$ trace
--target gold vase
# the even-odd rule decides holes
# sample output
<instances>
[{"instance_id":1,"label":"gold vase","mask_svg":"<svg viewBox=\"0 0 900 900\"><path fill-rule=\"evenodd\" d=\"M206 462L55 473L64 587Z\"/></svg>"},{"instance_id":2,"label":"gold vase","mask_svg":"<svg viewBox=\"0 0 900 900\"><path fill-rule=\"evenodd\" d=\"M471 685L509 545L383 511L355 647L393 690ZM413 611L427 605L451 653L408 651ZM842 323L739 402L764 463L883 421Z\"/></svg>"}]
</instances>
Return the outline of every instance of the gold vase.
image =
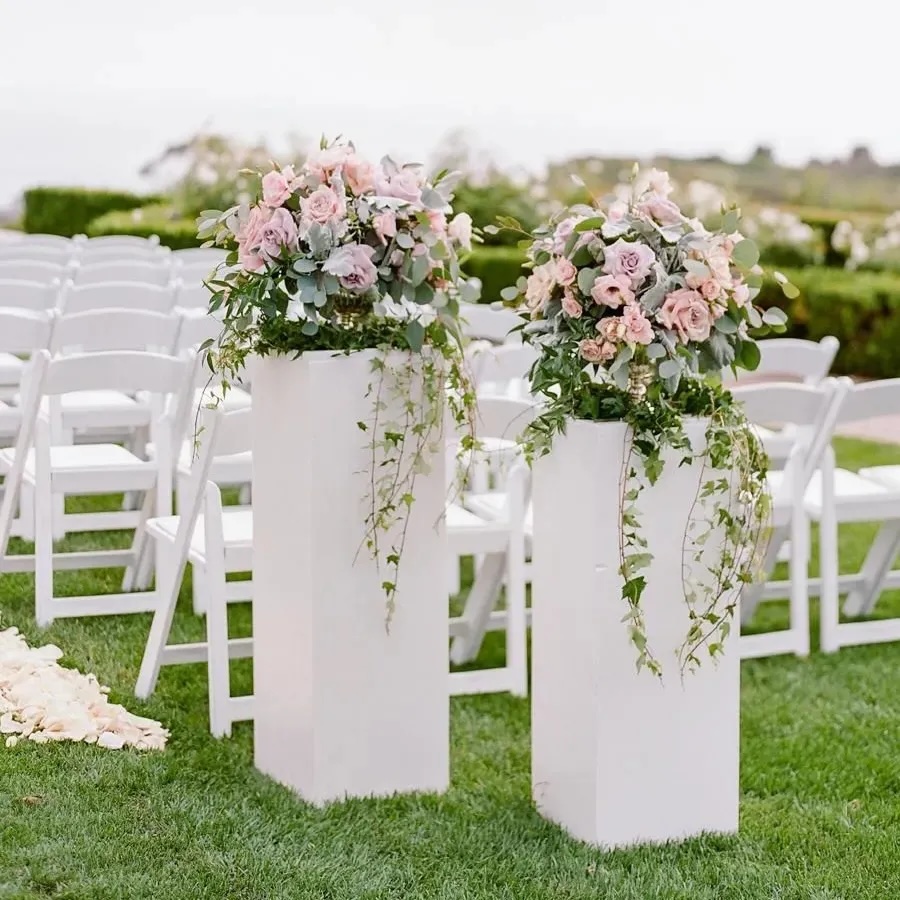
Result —
<instances>
[{"instance_id":1,"label":"gold vase","mask_svg":"<svg viewBox=\"0 0 900 900\"><path fill-rule=\"evenodd\" d=\"M632 400L637 403L641 403L645 400L649 386L652 382L655 374L652 366L645 364L634 364L630 366L627 391Z\"/></svg>"}]
</instances>

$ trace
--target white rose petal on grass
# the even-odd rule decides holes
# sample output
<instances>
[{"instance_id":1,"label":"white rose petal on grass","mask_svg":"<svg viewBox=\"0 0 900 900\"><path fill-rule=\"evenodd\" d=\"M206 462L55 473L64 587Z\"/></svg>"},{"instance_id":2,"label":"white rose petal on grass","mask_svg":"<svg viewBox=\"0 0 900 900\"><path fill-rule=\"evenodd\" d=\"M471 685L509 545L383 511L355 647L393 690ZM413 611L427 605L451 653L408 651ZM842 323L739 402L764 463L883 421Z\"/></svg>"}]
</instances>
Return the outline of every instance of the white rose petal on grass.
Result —
<instances>
[{"instance_id":1,"label":"white rose petal on grass","mask_svg":"<svg viewBox=\"0 0 900 900\"><path fill-rule=\"evenodd\" d=\"M36 744L64 741L95 743L106 749L134 748L139 750L164 749L169 732L154 720L132 715L122 706L109 702L107 690L92 673L86 675L58 664L63 651L52 645L32 649L15 628L0 631L0 734L8 734L5 745L12 748L19 739L27 739Z\"/></svg>"}]
</instances>

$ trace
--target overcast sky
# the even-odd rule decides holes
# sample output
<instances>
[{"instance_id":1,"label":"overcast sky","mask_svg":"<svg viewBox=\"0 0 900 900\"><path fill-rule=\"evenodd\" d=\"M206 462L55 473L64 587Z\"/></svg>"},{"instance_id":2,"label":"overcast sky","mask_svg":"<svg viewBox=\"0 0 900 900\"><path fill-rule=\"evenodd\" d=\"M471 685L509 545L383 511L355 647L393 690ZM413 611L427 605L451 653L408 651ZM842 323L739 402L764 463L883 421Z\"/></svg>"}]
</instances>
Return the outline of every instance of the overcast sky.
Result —
<instances>
[{"instance_id":1,"label":"overcast sky","mask_svg":"<svg viewBox=\"0 0 900 900\"><path fill-rule=\"evenodd\" d=\"M741 159L758 143L770 143L784 161L843 154L856 143L868 143L881 160L900 160L900 129L896 117L898 11L886 0L689 0L326 0L143 0L0 0L0 207L30 183L57 183L141 187L137 169L172 141L185 138L203 127L276 144L288 133L348 135L371 156L391 151L405 158L424 159L445 134L459 127L503 164L539 168L547 161L586 151L639 156L653 152L714 153Z\"/></svg>"}]
</instances>

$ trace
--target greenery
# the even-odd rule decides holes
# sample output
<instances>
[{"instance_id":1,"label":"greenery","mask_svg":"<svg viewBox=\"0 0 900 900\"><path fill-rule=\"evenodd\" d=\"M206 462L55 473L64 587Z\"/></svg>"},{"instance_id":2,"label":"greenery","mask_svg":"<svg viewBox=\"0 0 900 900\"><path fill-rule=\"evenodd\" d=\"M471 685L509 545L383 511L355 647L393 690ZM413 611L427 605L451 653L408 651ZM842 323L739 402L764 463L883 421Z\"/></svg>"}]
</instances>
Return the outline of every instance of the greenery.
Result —
<instances>
[{"instance_id":1,"label":"greenery","mask_svg":"<svg viewBox=\"0 0 900 900\"><path fill-rule=\"evenodd\" d=\"M519 276L526 258L524 251L516 247L481 246L474 249L462 260L462 268L468 276L478 278L481 282L481 302L492 303L501 299L501 291L508 286L515 283Z\"/></svg>"},{"instance_id":2,"label":"greenery","mask_svg":"<svg viewBox=\"0 0 900 900\"><path fill-rule=\"evenodd\" d=\"M464 212L470 215L476 228L482 229L493 224L499 216L515 218L529 231L538 225L540 215L534 200L525 189L496 171L490 180L482 185L468 180L461 181L455 188L454 209L458 212ZM483 239L486 246L516 246L517 237L506 231L484 232Z\"/></svg>"},{"instance_id":3,"label":"greenery","mask_svg":"<svg viewBox=\"0 0 900 900\"><path fill-rule=\"evenodd\" d=\"M196 225L194 220L177 217L171 207L164 204L155 204L127 211L116 211L107 213L93 220L87 227L85 233L90 237L124 234L146 237L158 236L161 244L175 250L202 246L196 235Z\"/></svg>"},{"instance_id":4,"label":"greenery","mask_svg":"<svg viewBox=\"0 0 900 900\"><path fill-rule=\"evenodd\" d=\"M117 210L129 210L154 202L158 202L159 198L142 196L127 192L61 187L35 187L24 192L24 231L31 233L56 234L69 237L86 232L90 223L103 214Z\"/></svg>"},{"instance_id":5,"label":"greenery","mask_svg":"<svg viewBox=\"0 0 900 900\"><path fill-rule=\"evenodd\" d=\"M897 373L897 348L900 344L900 275L891 273L852 272L824 267L811 267L803 269L782 270L799 292L797 298L789 299L783 296L781 287L773 280L766 281L756 302L765 307L777 306L785 310L789 319L788 336L817 340L830 334L837 337L841 345L835 365L835 372L876 378L895 377Z\"/></svg>"},{"instance_id":6,"label":"greenery","mask_svg":"<svg viewBox=\"0 0 900 900\"><path fill-rule=\"evenodd\" d=\"M900 895L900 871L895 864L900 828L896 799L900 734L900 698L895 688L897 645L851 648L802 660L783 656L741 664L741 831L736 837L703 837L678 845L604 853L567 838L560 829L540 818L531 803L529 701L502 695L452 699L452 786L446 795L351 801L316 810L252 768L252 725L237 725L234 739L215 740L208 734L205 670L197 665L164 667L157 692L144 703L131 694L150 623L150 615L59 620L46 631L34 626L32 575L6 574L0 580L0 607L5 625L18 625L32 643L55 642L67 652L62 663L93 672L112 689L112 698L137 712L160 719L173 733L168 750L159 754L112 752L79 744L20 745L0 752L0 895L11 900L223 900L560 900L885 900ZM900 463L900 448L838 439L838 462L845 467ZM65 595L116 590L121 570L58 573L57 585ZM855 524L841 528L842 572L860 567L877 527ZM173 640L202 640L203 620L191 614L188 578L175 616ZM764 604L754 627L787 627L787 603ZM242 659L231 664L235 693L251 691L251 663ZM492 634L476 665L503 664L502 637ZM249 606L230 608L232 635L250 634ZM900 591L883 594L877 616L900 616ZM84 538L71 536L66 549L84 548ZM107 534L99 539L122 547L123 541Z\"/></svg>"}]
</instances>

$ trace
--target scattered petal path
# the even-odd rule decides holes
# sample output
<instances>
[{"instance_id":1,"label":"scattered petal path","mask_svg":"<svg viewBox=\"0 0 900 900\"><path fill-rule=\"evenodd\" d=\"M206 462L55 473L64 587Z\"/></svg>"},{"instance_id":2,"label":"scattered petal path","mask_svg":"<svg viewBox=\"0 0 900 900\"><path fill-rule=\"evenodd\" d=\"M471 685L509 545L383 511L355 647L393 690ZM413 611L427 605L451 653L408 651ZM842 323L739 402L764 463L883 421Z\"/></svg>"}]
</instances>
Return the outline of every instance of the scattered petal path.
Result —
<instances>
[{"instance_id":1,"label":"scattered petal path","mask_svg":"<svg viewBox=\"0 0 900 900\"><path fill-rule=\"evenodd\" d=\"M4 736L8 748L25 739L38 743L53 741L72 741L90 743L108 749L131 747L141 750L164 750L169 733L159 722L131 714L121 705L110 703L107 696L108 688L102 686L94 675L63 667L57 663L63 652L54 644L32 649L15 627L0 631L0 735Z\"/></svg>"}]
</instances>

